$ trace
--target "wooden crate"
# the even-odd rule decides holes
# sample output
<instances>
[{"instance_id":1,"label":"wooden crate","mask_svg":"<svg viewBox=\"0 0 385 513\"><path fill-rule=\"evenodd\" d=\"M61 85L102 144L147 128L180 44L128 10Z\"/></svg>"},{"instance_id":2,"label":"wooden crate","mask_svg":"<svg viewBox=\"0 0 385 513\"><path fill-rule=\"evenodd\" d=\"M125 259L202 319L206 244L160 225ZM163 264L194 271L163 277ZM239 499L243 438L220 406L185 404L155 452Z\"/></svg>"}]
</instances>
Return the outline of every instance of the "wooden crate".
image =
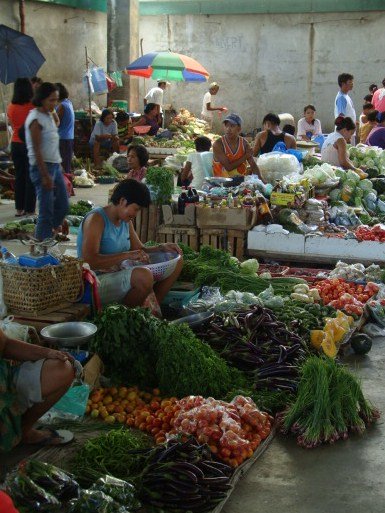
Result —
<instances>
[{"instance_id":1,"label":"wooden crate","mask_svg":"<svg viewBox=\"0 0 385 513\"><path fill-rule=\"evenodd\" d=\"M179 226L175 227L162 225L158 229L158 238L157 242L166 243L164 242L182 243L188 246L195 251L199 251L199 231L197 228L189 226Z\"/></svg>"},{"instance_id":2,"label":"wooden crate","mask_svg":"<svg viewBox=\"0 0 385 513\"><path fill-rule=\"evenodd\" d=\"M60 308L56 311L48 313L44 313L37 316L19 315L14 314L14 321L20 324L31 326L35 328L40 335L40 330L49 325L63 322L80 321L85 319L90 314L90 305L80 303L70 304L67 306ZM11 311L8 315L12 315Z\"/></svg>"},{"instance_id":3,"label":"wooden crate","mask_svg":"<svg viewBox=\"0 0 385 513\"><path fill-rule=\"evenodd\" d=\"M145 243L149 241L158 241L158 231L160 223L161 217L161 208L157 205L151 204L148 208L144 208L140 211L135 220L134 224L135 230L138 236L142 243Z\"/></svg>"},{"instance_id":4,"label":"wooden crate","mask_svg":"<svg viewBox=\"0 0 385 513\"><path fill-rule=\"evenodd\" d=\"M207 245L217 249L222 249L228 251L239 259L243 259L245 254L248 230L238 230L223 228L204 228L200 230L200 245Z\"/></svg>"}]
</instances>

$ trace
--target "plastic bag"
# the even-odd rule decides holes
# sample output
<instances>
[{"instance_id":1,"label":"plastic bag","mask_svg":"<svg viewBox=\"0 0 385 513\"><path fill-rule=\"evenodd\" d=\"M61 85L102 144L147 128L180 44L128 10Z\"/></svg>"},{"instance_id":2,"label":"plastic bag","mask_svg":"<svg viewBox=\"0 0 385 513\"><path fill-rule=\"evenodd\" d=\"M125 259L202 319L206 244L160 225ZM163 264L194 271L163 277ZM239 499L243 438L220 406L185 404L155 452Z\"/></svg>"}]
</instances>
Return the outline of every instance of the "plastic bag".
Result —
<instances>
[{"instance_id":1,"label":"plastic bag","mask_svg":"<svg viewBox=\"0 0 385 513\"><path fill-rule=\"evenodd\" d=\"M141 508L141 503L136 499L134 486L126 481L107 475L106 476L99 478L92 486L89 490L92 491L100 491L113 498L117 502L129 509L135 510Z\"/></svg>"},{"instance_id":2,"label":"plastic bag","mask_svg":"<svg viewBox=\"0 0 385 513\"><path fill-rule=\"evenodd\" d=\"M8 337L26 342L28 339L28 335L29 327L25 325L22 325L16 322L13 322L14 316L8 316L0 322L0 328Z\"/></svg>"},{"instance_id":3,"label":"plastic bag","mask_svg":"<svg viewBox=\"0 0 385 513\"><path fill-rule=\"evenodd\" d=\"M66 501L78 497L80 489L79 485L71 474L66 473L57 467L37 460L29 460L24 464L22 463L19 467L19 473L28 477L37 485L43 488L46 492L51 494L59 500L62 501Z\"/></svg>"},{"instance_id":4,"label":"plastic bag","mask_svg":"<svg viewBox=\"0 0 385 513\"><path fill-rule=\"evenodd\" d=\"M90 391L90 387L84 383L80 385L76 385L71 387L66 393L52 408L56 411L63 412L72 416L76 418L84 416Z\"/></svg>"},{"instance_id":5,"label":"plastic bag","mask_svg":"<svg viewBox=\"0 0 385 513\"><path fill-rule=\"evenodd\" d=\"M381 337L385 336L385 328L373 323L368 323L363 327L361 331L365 334L371 337Z\"/></svg>"},{"instance_id":6,"label":"plastic bag","mask_svg":"<svg viewBox=\"0 0 385 513\"><path fill-rule=\"evenodd\" d=\"M43 512L50 512L57 511L60 506L58 499L33 482L31 478L19 472L13 472L6 477L5 484L6 490L7 492L14 502L17 508L24 507L29 510Z\"/></svg>"},{"instance_id":7,"label":"plastic bag","mask_svg":"<svg viewBox=\"0 0 385 513\"><path fill-rule=\"evenodd\" d=\"M71 513L130 513L127 509L122 506L111 497L101 491L93 490L82 490L79 498L73 499L68 503L68 512Z\"/></svg>"}]
</instances>

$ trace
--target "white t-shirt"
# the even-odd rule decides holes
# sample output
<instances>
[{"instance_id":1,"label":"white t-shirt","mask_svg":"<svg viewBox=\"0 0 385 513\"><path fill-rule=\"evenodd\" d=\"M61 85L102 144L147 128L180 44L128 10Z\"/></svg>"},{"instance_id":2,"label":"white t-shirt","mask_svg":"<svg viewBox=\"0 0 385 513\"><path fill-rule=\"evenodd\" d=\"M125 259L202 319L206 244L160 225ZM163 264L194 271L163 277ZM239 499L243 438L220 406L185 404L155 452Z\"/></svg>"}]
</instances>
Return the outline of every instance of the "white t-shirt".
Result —
<instances>
[{"instance_id":1,"label":"white t-shirt","mask_svg":"<svg viewBox=\"0 0 385 513\"><path fill-rule=\"evenodd\" d=\"M96 122L90 137L90 143L93 144L95 140L95 136L106 135L118 135L118 129L116 121L114 119L109 125L105 125L101 120L99 120Z\"/></svg>"},{"instance_id":2,"label":"white t-shirt","mask_svg":"<svg viewBox=\"0 0 385 513\"><path fill-rule=\"evenodd\" d=\"M340 139L343 139L343 136L339 132L335 131L328 135L323 144L321 152L321 157L322 161L334 166L341 166L338 155L338 150L334 146L335 142Z\"/></svg>"},{"instance_id":3,"label":"white t-shirt","mask_svg":"<svg viewBox=\"0 0 385 513\"><path fill-rule=\"evenodd\" d=\"M341 113L346 117L350 117L355 124L357 118L352 99L348 94L341 91L340 90L337 94L335 101L334 115L336 119Z\"/></svg>"},{"instance_id":4,"label":"white t-shirt","mask_svg":"<svg viewBox=\"0 0 385 513\"><path fill-rule=\"evenodd\" d=\"M204 117L209 118L213 118L213 111L211 111L207 110L207 104L210 103L210 106L213 107L212 103L212 96L210 92L206 92L203 98L202 110L201 115Z\"/></svg>"},{"instance_id":5,"label":"white t-shirt","mask_svg":"<svg viewBox=\"0 0 385 513\"><path fill-rule=\"evenodd\" d=\"M299 137L307 135L307 132L311 132L312 136L321 135L322 133L321 124L319 120L315 119L313 124L308 123L304 117L298 121L297 133L297 137Z\"/></svg>"},{"instance_id":6,"label":"white t-shirt","mask_svg":"<svg viewBox=\"0 0 385 513\"><path fill-rule=\"evenodd\" d=\"M153 103L157 105L160 105L160 112L163 112L162 108L163 102L163 95L164 93L162 88L158 87L153 87L155 88L150 89L145 97L147 101L147 103Z\"/></svg>"},{"instance_id":7,"label":"white t-shirt","mask_svg":"<svg viewBox=\"0 0 385 513\"><path fill-rule=\"evenodd\" d=\"M59 149L59 138L58 129L52 115L49 113L44 113L35 108L30 111L25 122L25 135L29 161L30 165L36 165L36 159L31 136L30 126L35 119L38 123L42 128L41 133L41 151L44 162L53 163L61 163L62 161Z\"/></svg>"},{"instance_id":8,"label":"white t-shirt","mask_svg":"<svg viewBox=\"0 0 385 513\"><path fill-rule=\"evenodd\" d=\"M191 186L198 189L202 188L204 178L207 177L212 176L212 171L213 153L210 151L206 152L197 152L189 154L186 161L191 163L191 170L193 177L192 181Z\"/></svg>"}]
</instances>

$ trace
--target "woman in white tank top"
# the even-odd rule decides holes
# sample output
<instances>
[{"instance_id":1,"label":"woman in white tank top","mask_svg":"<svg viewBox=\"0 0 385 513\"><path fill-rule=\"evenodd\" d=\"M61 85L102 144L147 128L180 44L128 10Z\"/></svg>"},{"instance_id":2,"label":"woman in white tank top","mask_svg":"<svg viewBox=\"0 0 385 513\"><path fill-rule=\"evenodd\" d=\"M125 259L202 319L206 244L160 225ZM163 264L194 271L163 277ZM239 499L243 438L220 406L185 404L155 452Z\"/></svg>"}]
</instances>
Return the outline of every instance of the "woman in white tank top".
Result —
<instances>
[{"instance_id":1,"label":"woman in white tank top","mask_svg":"<svg viewBox=\"0 0 385 513\"><path fill-rule=\"evenodd\" d=\"M347 144L351 139L356 129L354 121L349 117L340 116L335 120L336 130L328 135L322 147L321 153L322 161L334 166L341 167L344 169L355 169L355 167L348 157Z\"/></svg>"}]
</instances>

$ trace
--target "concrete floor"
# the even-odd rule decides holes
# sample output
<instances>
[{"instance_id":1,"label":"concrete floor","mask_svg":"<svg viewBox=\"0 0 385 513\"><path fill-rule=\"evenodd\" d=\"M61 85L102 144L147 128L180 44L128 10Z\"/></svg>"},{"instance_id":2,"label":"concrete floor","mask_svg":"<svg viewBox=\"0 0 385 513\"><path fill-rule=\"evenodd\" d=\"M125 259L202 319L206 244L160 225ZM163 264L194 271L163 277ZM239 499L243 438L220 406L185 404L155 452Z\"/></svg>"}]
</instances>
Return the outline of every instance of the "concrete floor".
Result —
<instances>
[{"instance_id":1,"label":"concrete floor","mask_svg":"<svg viewBox=\"0 0 385 513\"><path fill-rule=\"evenodd\" d=\"M385 465L385 428L382 418L375 426L370 428L362 437L353 436L346 442L339 441L335 445L309 450L305 450L297 446L294 438L285 438L278 435L268 449L239 483L225 507L222 513L257 513L261 512L278 513L379 513L385 512L385 489L384 485ZM344 360L361 378L366 395L380 410L385 411L385 338L378 338L373 341L373 349L367 356L361 357L347 355ZM77 189L75 198L70 200L89 199L100 205L105 204L110 186L99 185L92 189ZM0 224L14 219L13 205L0 205ZM18 254L24 252L25 248L19 242L6 242L7 247ZM65 247L74 248L74 237Z\"/></svg>"}]
</instances>

